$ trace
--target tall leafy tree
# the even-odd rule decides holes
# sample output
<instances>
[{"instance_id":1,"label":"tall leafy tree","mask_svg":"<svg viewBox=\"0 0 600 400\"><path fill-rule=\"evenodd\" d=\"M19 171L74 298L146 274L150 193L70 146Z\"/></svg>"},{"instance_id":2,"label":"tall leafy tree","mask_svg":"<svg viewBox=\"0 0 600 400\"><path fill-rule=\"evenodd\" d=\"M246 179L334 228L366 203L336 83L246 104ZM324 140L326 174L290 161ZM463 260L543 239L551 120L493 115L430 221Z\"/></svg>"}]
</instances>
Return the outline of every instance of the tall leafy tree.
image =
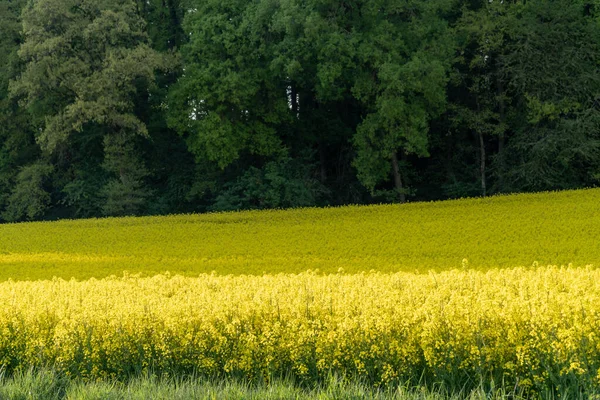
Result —
<instances>
[{"instance_id":1,"label":"tall leafy tree","mask_svg":"<svg viewBox=\"0 0 600 400\"><path fill-rule=\"evenodd\" d=\"M285 92L286 88L277 78L272 76L270 67L271 59L266 26L269 22L268 2L258 1L230 0L225 2L218 0L195 1L184 21L184 31L189 32L189 42L183 49L185 71L171 97L171 125L184 135L191 150L199 157L211 160L223 168L233 163L245 153L267 156L282 150L282 144L276 128L284 120L291 117Z\"/></svg>"},{"instance_id":2,"label":"tall leafy tree","mask_svg":"<svg viewBox=\"0 0 600 400\"><path fill-rule=\"evenodd\" d=\"M444 0L430 3L414 2L400 6L393 2L379 1L348 3L312 1L306 2L257 1L197 2L185 21L185 30L190 33L190 43L183 48L185 73L172 93L172 125L187 138L190 147L199 157L212 160L224 168L247 153L265 156L274 156L298 147L313 148L318 152L321 182L327 183L328 151L333 145L340 149L346 143L353 143L357 153L354 163L362 184L374 193L378 183L394 177L397 197L405 199L397 156L400 151L426 156L428 120L444 110L446 77L452 46L447 37L447 25L440 16L448 8Z\"/></svg>"},{"instance_id":3,"label":"tall leafy tree","mask_svg":"<svg viewBox=\"0 0 600 400\"><path fill-rule=\"evenodd\" d=\"M510 161L513 167L508 173L514 189L523 190L541 190L579 187L600 182L600 71L598 67L598 55L600 51L600 25L598 21L599 9L590 1L558 2L529 1L515 3L510 9L505 26L507 34L506 50L501 60L503 73L507 80L507 90L513 95L514 135L510 143Z\"/></svg>"},{"instance_id":4,"label":"tall leafy tree","mask_svg":"<svg viewBox=\"0 0 600 400\"><path fill-rule=\"evenodd\" d=\"M406 200L406 189L402 179L400 158L406 159L406 153L421 156L428 156L428 141L429 121L444 112L446 104L446 87L453 45L447 23L442 17L449 7L446 1L410 1L401 3L383 0L369 2L361 10L361 24L357 27L360 31L356 56L359 62L357 81L353 87L353 92L365 105L367 114L357 131L354 140L357 150L357 157L354 163L357 169L359 178L368 189L374 192L379 183L393 177L395 195L401 202Z\"/></svg>"},{"instance_id":5,"label":"tall leafy tree","mask_svg":"<svg viewBox=\"0 0 600 400\"><path fill-rule=\"evenodd\" d=\"M202 211L202 205L193 192L209 179L195 163L193 156L188 150L185 141L172 129L168 127L166 117L167 113L166 98L170 88L182 74L181 67L156 73L155 83L146 90L139 90L135 102L137 115L146 124L149 134L149 140L144 141L142 150L146 167L152 172L149 182L153 189L152 202L148 203L147 211L153 214L179 212ZM186 38L181 27L185 10L181 0L136 0L139 12L146 22L146 29L153 49L176 60L178 52ZM174 64L180 67L179 63Z\"/></svg>"},{"instance_id":6,"label":"tall leafy tree","mask_svg":"<svg viewBox=\"0 0 600 400\"><path fill-rule=\"evenodd\" d=\"M144 187L144 180L148 173L140 162L140 152L132 151L140 137L149 136L146 126L134 113L134 100L139 88L147 88L143 83L153 81L156 70L164 65L163 58L149 47L145 26L133 1L41 0L29 4L23 14L24 42L18 52L26 67L21 75L11 83L11 91L29 111L40 132L36 138L42 150L45 162L54 165L63 174L57 186L78 187L77 195L88 183L93 186L83 191L92 192L100 185L106 204L102 208L105 214L137 213L149 193ZM101 159L106 178L72 184L77 180L85 178L86 174L77 173L77 169L93 168ZM67 201L77 201L78 197L67 191Z\"/></svg>"},{"instance_id":7,"label":"tall leafy tree","mask_svg":"<svg viewBox=\"0 0 600 400\"><path fill-rule=\"evenodd\" d=\"M411 0L400 2L388 0L97 0L0 0L0 214L4 220L318 205L407 200L409 194L419 200L598 185L600 179L600 78L597 56L600 46L600 3L596 0L555 1Z\"/></svg>"},{"instance_id":8,"label":"tall leafy tree","mask_svg":"<svg viewBox=\"0 0 600 400\"><path fill-rule=\"evenodd\" d=\"M506 91L506 76L503 66L503 55L507 51L506 44L508 39L506 22L512 4L500 2L475 2L475 4L468 4L457 23L456 30L460 51L456 66L459 72L456 77L456 84L451 95L453 103L450 109L451 131L457 133L461 140L468 143L474 141L473 149L477 149L474 159L478 172L480 189L477 194L485 196L489 193L488 181L490 158L490 143L497 141L494 157L496 161L496 174L499 178L498 185L503 188L502 179L504 175L504 150L507 130L506 117L507 98ZM473 133L471 135L460 135L460 131Z\"/></svg>"},{"instance_id":9,"label":"tall leafy tree","mask_svg":"<svg viewBox=\"0 0 600 400\"><path fill-rule=\"evenodd\" d=\"M235 180L255 173L253 167L266 168L260 174L270 174L267 170L272 165L289 165L288 156L297 159L306 166L317 165L318 177L323 185L328 179L328 170L338 167L328 162L329 154L352 133L340 113L353 107L345 98L350 94L348 88L335 88L328 83L328 70L320 62L322 55L315 51L316 47L335 45L331 37L321 34L328 29L325 19L314 15L315 4L299 4L258 0L250 2L241 1L225 2L193 2L193 12L188 13L184 22L184 30L190 33L190 41L183 48L184 74L172 90L169 108L171 125L183 136L200 163L208 161L217 165ZM313 180L306 168L307 174L301 180L311 186ZM283 180L298 182L295 173ZM287 173L292 171L286 167L278 170ZM225 205L221 196L218 202Z\"/></svg>"},{"instance_id":10,"label":"tall leafy tree","mask_svg":"<svg viewBox=\"0 0 600 400\"><path fill-rule=\"evenodd\" d=\"M473 137L478 149L474 167L478 169L481 186L480 194L501 191L539 190L585 186L593 184L598 168L598 112L597 99L599 93L597 59L599 27L591 2L547 2L535 1L487 2L468 3L457 24L456 31L460 40L460 49L458 85L451 88L453 131L471 132L472 136L462 136L462 149ZM488 178L492 178L492 185L487 184Z\"/></svg>"},{"instance_id":11,"label":"tall leafy tree","mask_svg":"<svg viewBox=\"0 0 600 400\"><path fill-rule=\"evenodd\" d=\"M25 5L25 0L0 2L0 211L4 210L17 178L20 168L33 160L37 157L37 151L28 119L25 111L19 107L16 101L9 96L9 81L17 76L21 67L17 53L23 39L20 17L21 11Z\"/></svg>"}]
</instances>

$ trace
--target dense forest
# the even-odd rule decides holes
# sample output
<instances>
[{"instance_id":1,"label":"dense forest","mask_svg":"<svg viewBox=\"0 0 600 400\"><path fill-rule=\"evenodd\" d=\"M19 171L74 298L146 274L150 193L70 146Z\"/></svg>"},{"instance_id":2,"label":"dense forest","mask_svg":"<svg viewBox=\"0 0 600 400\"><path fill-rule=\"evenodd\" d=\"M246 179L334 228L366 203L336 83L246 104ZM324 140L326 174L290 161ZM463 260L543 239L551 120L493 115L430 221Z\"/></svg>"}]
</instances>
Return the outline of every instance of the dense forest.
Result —
<instances>
[{"instance_id":1,"label":"dense forest","mask_svg":"<svg viewBox=\"0 0 600 400\"><path fill-rule=\"evenodd\" d=\"M411 201L596 186L600 181L600 0L15 0L0 0L0 221L69 218Z\"/></svg>"}]
</instances>

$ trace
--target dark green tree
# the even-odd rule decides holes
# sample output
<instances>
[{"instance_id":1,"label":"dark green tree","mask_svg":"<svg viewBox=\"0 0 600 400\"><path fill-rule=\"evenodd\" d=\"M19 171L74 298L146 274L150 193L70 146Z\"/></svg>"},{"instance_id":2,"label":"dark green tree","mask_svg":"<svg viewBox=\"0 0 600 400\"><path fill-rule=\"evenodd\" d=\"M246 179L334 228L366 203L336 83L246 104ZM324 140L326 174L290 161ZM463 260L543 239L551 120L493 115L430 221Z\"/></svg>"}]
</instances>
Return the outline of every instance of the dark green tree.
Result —
<instances>
[{"instance_id":1,"label":"dark green tree","mask_svg":"<svg viewBox=\"0 0 600 400\"><path fill-rule=\"evenodd\" d=\"M103 192L107 203L120 203L129 199L132 205L125 208L127 213L138 213L148 192L138 189L144 185L145 167L139 163L137 152L121 151L115 143L132 146L139 137L148 137L147 127L134 113L134 101L139 87L148 88L142 83L153 82L156 69L166 66L165 59L149 47L144 22L138 13L134 1L41 0L29 4L23 14L24 42L18 52L26 67L21 75L10 84L13 96L19 98L28 110L39 130L36 139L43 153L42 158L57 167L60 177L55 183L59 190L87 174L76 174L89 161L105 159L106 185ZM112 213L113 207L103 207L104 212ZM136 172L123 165L136 165Z\"/></svg>"},{"instance_id":2,"label":"dark green tree","mask_svg":"<svg viewBox=\"0 0 600 400\"><path fill-rule=\"evenodd\" d=\"M297 159L286 158L266 163L262 169L251 167L239 178L234 182L229 183L217 197L211 209L217 211L227 211L247 209L288 208L292 207L311 206L318 203L320 198L325 195L326 190L319 180L310 174L311 166L301 162Z\"/></svg>"},{"instance_id":3,"label":"dark green tree","mask_svg":"<svg viewBox=\"0 0 600 400\"><path fill-rule=\"evenodd\" d=\"M5 219L12 221L20 219L24 217L28 219L33 219L41 217L49 206L51 202L51 198L48 187L53 169L51 165L47 164L42 161L23 167L17 176L15 188L12 192L8 200L8 205L3 215Z\"/></svg>"},{"instance_id":4,"label":"dark green tree","mask_svg":"<svg viewBox=\"0 0 600 400\"><path fill-rule=\"evenodd\" d=\"M272 55L269 46L271 39L267 34L269 11L262 8L268 2L235 0L205 0L194 2L184 20L184 30L190 34L189 43L182 48L185 72L172 92L170 106L170 123L185 138L191 151L200 159L207 159L225 168L245 154L268 156L283 151L282 143L277 131L277 126L291 117L286 96L286 86L273 75L270 66Z\"/></svg>"},{"instance_id":5,"label":"dark green tree","mask_svg":"<svg viewBox=\"0 0 600 400\"><path fill-rule=\"evenodd\" d=\"M195 2L184 22L185 31L190 33L190 42L182 48L185 72L172 92L170 105L171 125L187 139L190 149L201 159L212 160L224 168L245 155L279 158L284 154L295 156L303 149L317 149L320 181L327 184L331 148L339 155L353 143L357 155L346 159L349 164L353 157L360 181L373 193L377 184L393 175L397 197L405 199L397 156L399 152L427 155L428 119L441 113L445 105L445 83L453 47L446 24L441 16L449 6L444 0L429 3L413 2L400 6L392 2L373 1L350 4L335 2L274 2L264 1Z\"/></svg>"},{"instance_id":6,"label":"dark green tree","mask_svg":"<svg viewBox=\"0 0 600 400\"><path fill-rule=\"evenodd\" d=\"M506 25L507 39L505 52L501 59L502 68L513 105L514 134L509 144L511 169L506 173L513 190L540 190L572 188L597 184L600 171L600 72L598 66L598 55L600 51L600 25L598 21L600 10L590 1L558 2L529 1L513 5L507 17Z\"/></svg>"},{"instance_id":7,"label":"dark green tree","mask_svg":"<svg viewBox=\"0 0 600 400\"><path fill-rule=\"evenodd\" d=\"M38 152L33 137L27 114L23 109L18 107L18 102L10 98L8 90L9 86L9 81L17 76L21 67L17 53L23 39L20 17L21 11L26 2L22 0L0 2L0 213L5 208L21 167L36 159Z\"/></svg>"},{"instance_id":8,"label":"dark green tree","mask_svg":"<svg viewBox=\"0 0 600 400\"><path fill-rule=\"evenodd\" d=\"M388 0L335 1L331 0L98 0L0 0L0 214L4 220L120 215L398 201L484 195L505 192L598 186L600 175L600 75L597 56L600 50L600 3L596 0L555 1L411 0L400 2Z\"/></svg>"},{"instance_id":9,"label":"dark green tree","mask_svg":"<svg viewBox=\"0 0 600 400\"><path fill-rule=\"evenodd\" d=\"M458 44L460 50L456 65L455 85L451 89L452 105L449 110L450 130L464 142L462 148L469 147L477 154L473 158L479 182L479 195L485 196L489 193L488 183L489 167L492 151L494 156L499 189L504 186L501 179L504 175L504 151L507 127L506 118L507 97L506 92L506 75L503 68L502 57L507 50L506 45L508 39L506 23L511 4L499 2L475 2L474 7L465 9L455 28ZM472 142L473 146L464 146ZM495 141L497 146L491 146ZM490 152L490 147L496 147Z\"/></svg>"},{"instance_id":10,"label":"dark green tree","mask_svg":"<svg viewBox=\"0 0 600 400\"><path fill-rule=\"evenodd\" d=\"M367 113L354 138L357 154L354 164L357 169L359 179L374 194L378 184L393 177L395 197L403 203L406 199L406 188L402 178L402 169L407 167L406 155L429 156L429 141L428 136L430 120L440 115L446 108L446 87L454 43L447 23L441 16L448 11L449 4L444 1L410 1L403 3L383 0L370 2L362 10L356 57L358 61L357 79L352 89L354 94L364 105Z\"/></svg>"},{"instance_id":11,"label":"dark green tree","mask_svg":"<svg viewBox=\"0 0 600 400\"><path fill-rule=\"evenodd\" d=\"M155 78L155 83L146 90L138 90L139 95L135 100L135 112L145 124L149 133L149 139L142 143L143 162L151 173L146 179L153 189L152 201L147 204L146 211L152 214L198 211L204 210L207 195L198 195L203 190L195 190L203 186L214 186L213 177L202 168L212 169L210 165L196 165L193 155L189 151L184 139L167 125L167 95L171 87L181 75L182 70L177 62L178 67L167 71L158 71ZM181 25L185 11L183 3L179 0L137 0L138 10L146 22L146 27L152 48L177 60L179 49L186 39Z\"/></svg>"}]
</instances>

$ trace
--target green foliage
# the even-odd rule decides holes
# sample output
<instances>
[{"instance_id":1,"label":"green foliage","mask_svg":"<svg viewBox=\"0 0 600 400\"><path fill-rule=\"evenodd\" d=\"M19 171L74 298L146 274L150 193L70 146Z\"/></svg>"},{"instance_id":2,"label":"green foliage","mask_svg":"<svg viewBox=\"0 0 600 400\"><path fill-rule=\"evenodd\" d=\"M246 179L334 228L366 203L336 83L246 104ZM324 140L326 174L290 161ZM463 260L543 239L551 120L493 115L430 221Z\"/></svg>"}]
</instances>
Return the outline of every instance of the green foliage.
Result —
<instances>
[{"instance_id":1,"label":"green foliage","mask_svg":"<svg viewBox=\"0 0 600 400\"><path fill-rule=\"evenodd\" d=\"M190 41L181 49L186 70L172 91L170 106L170 124L181 134L185 136L191 150L199 158L205 158L216 163L223 168L235 161L245 152L266 156L282 153L281 142L276 130L278 124L291 117L287 103L285 87L273 74L270 65L272 57L265 18L269 17L269 9L263 10L259 2L209 0L192 2L193 9L184 18L184 30L190 34Z\"/></svg>"},{"instance_id":2,"label":"green foliage","mask_svg":"<svg viewBox=\"0 0 600 400\"><path fill-rule=\"evenodd\" d=\"M149 175L143 164L143 163L136 154L134 143L131 137L124 135L113 135L106 136L104 145L105 151L104 169L112 173L116 178L111 179L102 190L102 196L106 198L102 211L104 215L122 216L138 214L145 202L151 193L144 185L144 179Z\"/></svg>"},{"instance_id":3,"label":"green foliage","mask_svg":"<svg viewBox=\"0 0 600 400\"><path fill-rule=\"evenodd\" d=\"M54 153L60 145L64 145L72 132L81 132L85 125L93 123L105 126L110 130L126 130L137 134L148 135L144 124L131 113L133 106L131 99L137 79L153 80L155 69L161 65L161 59L148 48L142 20L136 15L133 2L127 2L118 6L109 2L88 2L44 0L34 3L24 10L23 23L26 38L18 53L26 65L25 71L10 85L13 95L22 98L25 106L34 109L42 102L46 105L41 112L45 122L38 140L43 150Z\"/></svg>"},{"instance_id":4,"label":"green foliage","mask_svg":"<svg viewBox=\"0 0 600 400\"><path fill-rule=\"evenodd\" d=\"M0 3L0 82L0 99L6 98L9 79L13 78L17 51L21 42L21 27L19 19L20 13L25 3L25 0L19 0L17 1L4 1Z\"/></svg>"},{"instance_id":5,"label":"green foliage","mask_svg":"<svg viewBox=\"0 0 600 400\"><path fill-rule=\"evenodd\" d=\"M342 140L349 141L355 130L358 177L371 190L389 175L391 154L401 149L420 155L427 155L428 121L443 111L446 97L444 89L453 46L448 34L447 24L438 15L446 10L447 2L413 3L402 6L374 1L352 7L337 7L333 4L257 1L253 2L199 2L184 20L185 31L190 32L190 41L183 49L185 72L172 93L171 125L187 138L190 149L201 158L208 158L224 168L246 153L268 156L281 153L279 143L289 141L283 133L287 131L310 134L309 123L318 123L319 110L356 105L354 112L365 117L363 122L346 117L343 124L352 128ZM323 146L322 133L311 138L304 146Z\"/></svg>"},{"instance_id":6,"label":"green foliage","mask_svg":"<svg viewBox=\"0 0 600 400\"><path fill-rule=\"evenodd\" d=\"M507 35L506 54L502 57L503 69L509 83L508 91L512 92L516 108L514 113L520 124L514 128L515 135L510 146L514 166L509 173L519 189L532 190L575 187L593 183L588 172L600 170L600 105L597 100L600 89L600 71L597 67L600 48L600 25L594 15L584 12L589 5L582 2L558 3L528 2L511 9L506 26Z\"/></svg>"},{"instance_id":7,"label":"green foliage","mask_svg":"<svg viewBox=\"0 0 600 400\"><path fill-rule=\"evenodd\" d=\"M64 196L62 202L65 206L74 208L74 214L78 217L92 217L97 215L101 212L99 208L102 203L101 191L104 181L104 176L103 171L96 169L89 170L82 168L74 171L75 177L68 182L62 189Z\"/></svg>"},{"instance_id":8,"label":"green foliage","mask_svg":"<svg viewBox=\"0 0 600 400\"><path fill-rule=\"evenodd\" d=\"M134 135L149 136L146 126L134 113L136 94L140 88L146 89L153 80L156 69L167 67L167 61L163 56L150 49L144 23L137 13L134 2L94 1L67 1L43 0L28 5L23 12L24 43L20 47L19 54L25 65L24 72L10 84L11 92L29 111L39 129L36 141L59 171L57 185L67 195L62 203L75 207L78 215L89 215L102 208L105 214L123 215L137 212L149 191L143 188L142 178L148 174L140 161L139 150L132 147ZM94 177L82 172L82 163L89 163L89 158L100 160L97 137L105 137L105 170L120 177L107 183L104 190L105 204L101 207L92 200L91 190L96 186ZM87 136L87 141L95 141L96 147L81 147ZM74 171L71 163L77 159L81 160ZM91 178L91 184L81 180Z\"/></svg>"},{"instance_id":9,"label":"green foliage","mask_svg":"<svg viewBox=\"0 0 600 400\"><path fill-rule=\"evenodd\" d=\"M40 162L23 168L18 174L15 187L8 200L7 208L2 217L9 221L15 221L25 218L31 220L42 216L50 204L51 198L50 194L47 189L47 184L50 176L53 171L53 166Z\"/></svg>"},{"instance_id":10,"label":"green foliage","mask_svg":"<svg viewBox=\"0 0 600 400\"><path fill-rule=\"evenodd\" d=\"M470 131L487 139L481 150L488 153L496 145L498 151L492 151L492 175L495 179L495 191L533 190L578 187L594 184L590 171L598 171L599 149L597 96L600 91L600 75L597 68L597 54L600 43L600 27L589 3L580 2L556 2L530 1L526 2L493 2L481 5L465 12L456 27L457 37L462 50L458 65L461 70L460 85L452 90L459 91L462 85L468 94L454 99L453 129Z\"/></svg>"},{"instance_id":11,"label":"green foliage","mask_svg":"<svg viewBox=\"0 0 600 400\"><path fill-rule=\"evenodd\" d=\"M55 171L44 185L52 200L36 218L169 213L226 209L405 201L408 197L423 200L513 192L596 186L600 184L600 78L597 55L600 50L600 5L595 1L556 1L412 0L400 3L387 0L368 0L359 2L243 0L47 0L0 1L0 213L17 187L20 168L40 163L52 165Z\"/></svg>"},{"instance_id":12,"label":"green foliage","mask_svg":"<svg viewBox=\"0 0 600 400\"><path fill-rule=\"evenodd\" d=\"M15 101L9 98L8 93L9 81L19 73L21 67L17 53L22 40L20 17L21 10L25 4L24 0L6 1L0 2L0 211L4 209L9 196L15 184L19 168L30 163L37 155L25 110L19 109Z\"/></svg>"},{"instance_id":13,"label":"green foliage","mask_svg":"<svg viewBox=\"0 0 600 400\"><path fill-rule=\"evenodd\" d=\"M453 49L446 23L439 15L447 7L444 1L409 2L401 6L384 2L382 6L369 8L363 19L366 23L357 54L361 62L357 81L353 88L353 94L366 105L367 114L353 139L358 152L354 164L361 182L374 194L377 183L388 180L392 170L391 158L400 151L419 156L429 156L428 139L429 121L444 112L446 101L445 87ZM398 191L404 188L396 187Z\"/></svg>"},{"instance_id":14,"label":"green foliage","mask_svg":"<svg viewBox=\"0 0 600 400\"><path fill-rule=\"evenodd\" d=\"M153 48L158 51L164 52L174 49L181 45L185 38L181 25L181 21L185 10L182 0L136 0L138 11L143 17L146 22L146 29Z\"/></svg>"},{"instance_id":15,"label":"green foliage","mask_svg":"<svg viewBox=\"0 0 600 400\"><path fill-rule=\"evenodd\" d=\"M269 162L261 169L251 167L236 181L228 185L227 189L218 195L211 209L215 211L226 211L246 209L286 208L306 207L318 204L319 199L324 193L325 189L318 180L310 176L310 168L298 161L286 157L280 160Z\"/></svg>"}]
</instances>

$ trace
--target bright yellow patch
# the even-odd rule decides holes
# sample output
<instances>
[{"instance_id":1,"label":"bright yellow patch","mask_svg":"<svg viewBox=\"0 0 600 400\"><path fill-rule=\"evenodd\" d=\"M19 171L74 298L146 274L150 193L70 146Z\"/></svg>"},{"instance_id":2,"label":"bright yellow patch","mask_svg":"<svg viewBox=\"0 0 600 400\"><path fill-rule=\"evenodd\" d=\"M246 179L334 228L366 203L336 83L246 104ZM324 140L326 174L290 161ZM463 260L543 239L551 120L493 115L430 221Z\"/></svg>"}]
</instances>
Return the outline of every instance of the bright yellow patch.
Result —
<instances>
[{"instance_id":1,"label":"bright yellow patch","mask_svg":"<svg viewBox=\"0 0 600 400\"><path fill-rule=\"evenodd\" d=\"M81 374L86 378L121 377L134 370L179 372L195 369L201 373L257 377L288 371L302 377L326 376L330 371L380 382L409 377L417 378L424 371L430 379L450 374L476 376L483 373L510 382L519 377L522 386L544 383L549 376L597 379L600 354L600 269L551 267L494 269L484 272L463 269L431 274L377 273L320 275L310 272L297 275L233 276L203 275L197 278L162 275L146 278L131 276L79 281L0 282L0 364L9 369L47 364L69 374Z\"/></svg>"}]
</instances>

